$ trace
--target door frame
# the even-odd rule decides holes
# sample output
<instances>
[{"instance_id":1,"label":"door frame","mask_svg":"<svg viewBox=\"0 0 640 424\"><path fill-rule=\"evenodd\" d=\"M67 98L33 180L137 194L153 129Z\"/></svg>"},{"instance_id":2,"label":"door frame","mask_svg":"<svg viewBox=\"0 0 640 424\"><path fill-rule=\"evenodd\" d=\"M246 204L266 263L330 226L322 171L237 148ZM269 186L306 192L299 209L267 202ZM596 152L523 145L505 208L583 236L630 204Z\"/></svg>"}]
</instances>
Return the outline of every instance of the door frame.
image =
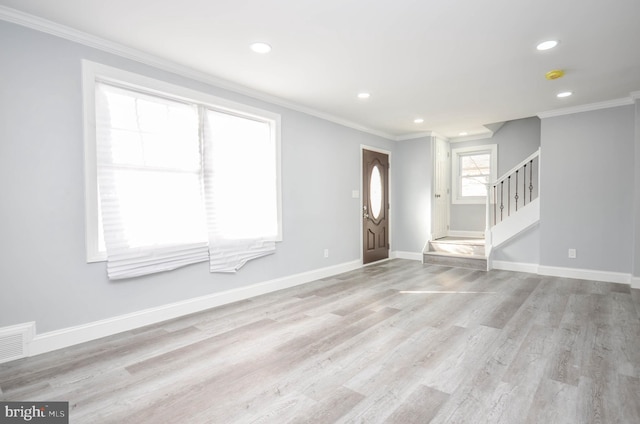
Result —
<instances>
[{"instance_id":1,"label":"door frame","mask_svg":"<svg viewBox=\"0 0 640 424\"><path fill-rule=\"evenodd\" d=\"M447 139L443 137L439 137L434 135L431 139L432 170L431 193L431 215L429 235L429 239L427 242L434 240L434 230L436 222L436 203L434 199L436 188L436 162L437 158L436 153L436 144L438 139L448 144L448 149L449 155L448 155L447 184L447 206L446 211L447 235L449 232L451 217L451 183L452 179L451 172L452 168L451 159L451 142Z\"/></svg>"},{"instance_id":2,"label":"door frame","mask_svg":"<svg viewBox=\"0 0 640 424\"><path fill-rule=\"evenodd\" d=\"M387 261L393 258L391 246L393 227L391 224L391 220L393 204L392 175L391 177L392 156L391 151L384 149L372 146L361 144L359 152L360 154L360 189L358 197L359 231L359 239L358 243L360 254L360 264L366 266ZM387 155L389 160L388 185L388 197L389 201L388 216L388 227L389 249L389 257L385 259L369 263L370 264L364 264L363 242L363 228L364 224L363 219L363 192L364 188L363 173L364 168L363 157L363 151L366 150L373 151Z\"/></svg>"}]
</instances>

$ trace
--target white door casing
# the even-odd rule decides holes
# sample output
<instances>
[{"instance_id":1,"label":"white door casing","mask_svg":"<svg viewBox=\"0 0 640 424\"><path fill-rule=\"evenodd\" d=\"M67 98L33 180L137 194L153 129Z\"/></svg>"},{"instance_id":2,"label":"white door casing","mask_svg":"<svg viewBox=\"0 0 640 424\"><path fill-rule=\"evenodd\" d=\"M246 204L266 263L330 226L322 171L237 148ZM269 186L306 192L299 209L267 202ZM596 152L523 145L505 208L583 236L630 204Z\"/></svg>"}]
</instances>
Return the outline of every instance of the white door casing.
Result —
<instances>
[{"instance_id":1,"label":"white door casing","mask_svg":"<svg viewBox=\"0 0 640 424\"><path fill-rule=\"evenodd\" d=\"M434 165L433 195L432 199L433 203L432 212L432 239L437 239L447 236L449 225L450 184L450 147L447 141L434 136L434 146L433 151Z\"/></svg>"}]
</instances>

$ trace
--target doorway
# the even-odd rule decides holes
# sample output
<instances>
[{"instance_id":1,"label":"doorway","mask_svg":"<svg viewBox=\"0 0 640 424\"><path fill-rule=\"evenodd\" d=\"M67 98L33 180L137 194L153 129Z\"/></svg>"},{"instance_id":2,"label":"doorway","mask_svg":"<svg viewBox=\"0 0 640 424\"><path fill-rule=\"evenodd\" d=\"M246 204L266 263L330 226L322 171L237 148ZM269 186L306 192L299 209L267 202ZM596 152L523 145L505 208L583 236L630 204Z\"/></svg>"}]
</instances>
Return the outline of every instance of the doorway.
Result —
<instances>
[{"instance_id":1,"label":"doorway","mask_svg":"<svg viewBox=\"0 0 640 424\"><path fill-rule=\"evenodd\" d=\"M433 139L434 146L433 149L434 167L434 171L432 213L432 241L441 238L448 236L449 227L450 179L450 147L448 142L437 137Z\"/></svg>"},{"instance_id":2,"label":"doorway","mask_svg":"<svg viewBox=\"0 0 640 424\"><path fill-rule=\"evenodd\" d=\"M362 149L362 185L362 207L363 263L365 264L389 258L389 155L378 151Z\"/></svg>"}]
</instances>

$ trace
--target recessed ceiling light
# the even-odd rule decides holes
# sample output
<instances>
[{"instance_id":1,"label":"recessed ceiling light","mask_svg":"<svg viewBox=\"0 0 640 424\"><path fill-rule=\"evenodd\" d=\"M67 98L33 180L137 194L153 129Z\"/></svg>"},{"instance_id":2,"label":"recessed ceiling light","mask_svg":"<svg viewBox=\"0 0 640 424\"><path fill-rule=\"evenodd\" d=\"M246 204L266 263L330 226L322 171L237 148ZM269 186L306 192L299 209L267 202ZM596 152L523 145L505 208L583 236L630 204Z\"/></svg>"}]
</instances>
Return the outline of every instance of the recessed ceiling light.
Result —
<instances>
[{"instance_id":1,"label":"recessed ceiling light","mask_svg":"<svg viewBox=\"0 0 640 424\"><path fill-rule=\"evenodd\" d=\"M360 92L362 93L358 93L357 97L360 99L367 99L371 97L370 93L364 92Z\"/></svg>"},{"instance_id":2,"label":"recessed ceiling light","mask_svg":"<svg viewBox=\"0 0 640 424\"><path fill-rule=\"evenodd\" d=\"M570 91L564 91L566 92L561 92L557 94L557 97L560 98L565 98L571 96L573 93Z\"/></svg>"},{"instance_id":3,"label":"recessed ceiling light","mask_svg":"<svg viewBox=\"0 0 640 424\"><path fill-rule=\"evenodd\" d=\"M268 53L271 51L271 47L269 44L262 42L255 42L250 45L251 49L255 52L257 53L264 54Z\"/></svg>"},{"instance_id":4,"label":"recessed ceiling light","mask_svg":"<svg viewBox=\"0 0 640 424\"><path fill-rule=\"evenodd\" d=\"M467 136L468 134L468 132L461 132L460 131L459 136Z\"/></svg>"},{"instance_id":5,"label":"recessed ceiling light","mask_svg":"<svg viewBox=\"0 0 640 424\"><path fill-rule=\"evenodd\" d=\"M557 46L559 42L556 40L550 40L539 43L536 48L540 51L543 51L551 49Z\"/></svg>"},{"instance_id":6,"label":"recessed ceiling light","mask_svg":"<svg viewBox=\"0 0 640 424\"><path fill-rule=\"evenodd\" d=\"M419 124L424 122L424 119L420 118L416 118L415 120L414 118L414 123Z\"/></svg>"}]
</instances>

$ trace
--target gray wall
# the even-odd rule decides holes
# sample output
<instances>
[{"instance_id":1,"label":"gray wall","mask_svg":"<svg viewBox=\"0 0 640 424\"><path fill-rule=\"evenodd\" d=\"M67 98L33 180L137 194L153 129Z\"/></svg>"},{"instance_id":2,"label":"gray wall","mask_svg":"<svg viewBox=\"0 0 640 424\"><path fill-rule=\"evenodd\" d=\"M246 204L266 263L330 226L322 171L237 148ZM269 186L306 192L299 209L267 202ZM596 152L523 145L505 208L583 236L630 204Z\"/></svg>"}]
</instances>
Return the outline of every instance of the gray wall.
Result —
<instances>
[{"instance_id":1,"label":"gray wall","mask_svg":"<svg viewBox=\"0 0 640 424\"><path fill-rule=\"evenodd\" d=\"M0 298L0 327L36 320L38 333L64 328L298 273L360 259L360 200L351 198L352 190L360 188L360 144L391 150L395 147L393 142L287 109L233 93L59 38L0 21L0 50L2 57L0 73L0 173L2 204L0 208L0 250L2 257L0 276L3 292ZM107 281L104 263L85 263L82 100L81 83L81 59L87 59L269 110L282 114L282 172L284 241L277 245L277 254L248 263L237 275L210 274L206 262L170 272L117 282ZM322 258L325 247L331 251L328 259Z\"/></svg>"},{"instance_id":2,"label":"gray wall","mask_svg":"<svg viewBox=\"0 0 640 424\"><path fill-rule=\"evenodd\" d=\"M502 245L494 250L494 254L493 259L499 261L504 261L516 263L533 264L540 264L540 230L539 225L535 225Z\"/></svg>"},{"instance_id":3,"label":"gray wall","mask_svg":"<svg viewBox=\"0 0 640 424\"><path fill-rule=\"evenodd\" d=\"M433 174L432 141L431 136L423 138L398 142L394 151L394 161L391 165L395 179L393 195L395 207L392 211L392 215L395 225L393 230L395 245L392 245L392 250L420 253L431 232L431 199Z\"/></svg>"},{"instance_id":4,"label":"gray wall","mask_svg":"<svg viewBox=\"0 0 640 424\"><path fill-rule=\"evenodd\" d=\"M541 132L542 165L541 170L540 265L630 273L632 268L632 228L639 218L633 214L634 194L634 126L635 111L633 105L542 119ZM577 259L568 259L567 253L568 248L577 248Z\"/></svg>"},{"instance_id":5,"label":"gray wall","mask_svg":"<svg viewBox=\"0 0 640 424\"><path fill-rule=\"evenodd\" d=\"M498 177L504 174L539 148L540 144L540 120L536 116L507 122L494 134L492 138L462 142L451 143L451 149L474 146L498 144ZM468 205L451 203L451 216L450 229L456 231L485 231L485 205Z\"/></svg>"}]
</instances>

